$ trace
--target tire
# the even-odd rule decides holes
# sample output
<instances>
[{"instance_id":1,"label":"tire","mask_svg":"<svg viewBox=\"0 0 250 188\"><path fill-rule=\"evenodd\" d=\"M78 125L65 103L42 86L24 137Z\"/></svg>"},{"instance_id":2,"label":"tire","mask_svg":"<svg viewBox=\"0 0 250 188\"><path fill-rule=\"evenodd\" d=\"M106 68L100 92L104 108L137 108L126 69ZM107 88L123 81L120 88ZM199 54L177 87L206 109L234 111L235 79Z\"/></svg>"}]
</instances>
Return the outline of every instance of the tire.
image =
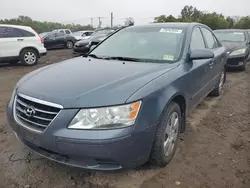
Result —
<instances>
[{"instance_id":1,"label":"tire","mask_svg":"<svg viewBox=\"0 0 250 188\"><path fill-rule=\"evenodd\" d=\"M245 71L247 67L247 61L243 66L238 69L241 71Z\"/></svg>"},{"instance_id":2,"label":"tire","mask_svg":"<svg viewBox=\"0 0 250 188\"><path fill-rule=\"evenodd\" d=\"M66 48L68 49L72 49L74 45L75 44L71 41L67 41L66 44Z\"/></svg>"},{"instance_id":3,"label":"tire","mask_svg":"<svg viewBox=\"0 0 250 188\"><path fill-rule=\"evenodd\" d=\"M174 156L178 144L179 136L182 122L181 112L180 108L178 104L174 102L171 102L167 108L165 110L164 114L162 118L157 126L157 128L149 160L150 163L158 166L163 167L170 163L170 162ZM170 126L171 122L175 122L172 126ZM174 131L174 137L170 136L172 135ZM173 117L174 121L170 121ZM172 133L168 134L171 130L172 130ZM170 148L170 143L174 144L173 145L172 144ZM175 140L172 143L171 140Z\"/></svg>"},{"instance_id":4,"label":"tire","mask_svg":"<svg viewBox=\"0 0 250 188\"><path fill-rule=\"evenodd\" d=\"M217 97L220 96L223 90L224 84L226 80L226 72L225 68L224 68L221 73L220 76L220 78L217 84L215 89L210 93L210 97L211 96Z\"/></svg>"},{"instance_id":5,"label":"tire","mask_svg":"<svg viewBox=\"0 0 250 188\"><path fill-rule=\"evenodd\" d=\"M38 58L38 56L37 52L35 50L31 49L25 49L21 52L20 57L21 63L26 66L32 66L37 64L39 56Z\"/></svg>"}]
</instances>

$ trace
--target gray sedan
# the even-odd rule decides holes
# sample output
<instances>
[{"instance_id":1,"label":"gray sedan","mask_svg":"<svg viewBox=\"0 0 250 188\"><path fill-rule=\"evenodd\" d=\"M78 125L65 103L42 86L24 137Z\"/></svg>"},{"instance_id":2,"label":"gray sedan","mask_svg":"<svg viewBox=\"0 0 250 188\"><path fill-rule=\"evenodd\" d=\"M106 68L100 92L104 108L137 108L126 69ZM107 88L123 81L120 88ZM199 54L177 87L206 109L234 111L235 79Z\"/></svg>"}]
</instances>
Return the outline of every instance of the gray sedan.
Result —
<instances>
[{"instance_id":1,"label":"gray sedan","mask_svg":"<svg viewBox=\"0 0 250 188\"><path fill-rule=\"evenodd\" d=\"M201 24L191 23L166 23L127 27L115 32L90 52L87 56L74 58L38 69L24 76L17 84L7 108L8 122L21 142L35 152L49 159L68 165L97 170L115 170L123 168L134 168L148 161L161 167L167 165L172 159L178 146L178 137L185 131L187 115L209 94L215 96L221 95L226 77L225 67L226 59L226 51L209 27Z\"/></svg>"}]
</instances>

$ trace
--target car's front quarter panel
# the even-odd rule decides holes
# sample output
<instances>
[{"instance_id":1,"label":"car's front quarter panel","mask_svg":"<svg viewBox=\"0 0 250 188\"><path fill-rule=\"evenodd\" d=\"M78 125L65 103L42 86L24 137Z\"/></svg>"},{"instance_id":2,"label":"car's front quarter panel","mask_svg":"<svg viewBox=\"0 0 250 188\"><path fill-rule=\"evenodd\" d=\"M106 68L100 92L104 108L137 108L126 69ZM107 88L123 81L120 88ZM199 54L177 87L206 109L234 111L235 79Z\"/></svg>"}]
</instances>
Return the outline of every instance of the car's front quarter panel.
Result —
<instances>
[{"instance_id":1,"label":"car's front quarter panel","mask_svg":"<svg viewBox=\"0 0 250 188\"><path fill-rule=\"evenodd\" d=\"M164 111L165 106L177 95L182 96L186 101L187 111L189 107L189 100L191 93L191 88L189 84L192 82L193 78L191 74L187 74L184 62L181 62L180 65L168 72L160 76L156 79L146 85L130 97L127 101L128 102L134 101L142 98L142 105L138 119L138 123L136 124L135 129L138 130L145 129L145 127L157 124L160 119L161 115Z\"/></svg>"}]
</instances>

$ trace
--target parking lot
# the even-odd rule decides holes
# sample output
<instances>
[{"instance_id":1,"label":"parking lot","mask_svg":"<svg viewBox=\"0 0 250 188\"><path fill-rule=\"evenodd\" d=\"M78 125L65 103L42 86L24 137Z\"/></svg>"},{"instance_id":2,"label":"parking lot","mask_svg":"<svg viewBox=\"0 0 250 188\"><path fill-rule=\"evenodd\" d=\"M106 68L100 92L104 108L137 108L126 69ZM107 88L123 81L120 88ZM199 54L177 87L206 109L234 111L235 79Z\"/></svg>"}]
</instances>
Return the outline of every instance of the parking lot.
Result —
<instances>
[{"instance_id":1,"label":"parking lot","mask_svg":"<svg viewBox=\"0 0 250 188\"><path fill-rule=\"evenodd\" d=\"M139 187L146 188L176 187L195 188L250 188L250 102L249 98L250 94L250 67L244 72L231 71L228 74L226 86L222 95L220 98L208 98L189 116L187 132L181 136L180 143L177 154L171 163L165 168L156 168L147 164L137 169L119 172L97 172L87 171L83 169L69 167L50 161L39 156L25 148L16 138L11 129L8 125L5 114L5 106L11 95L13 89L17 81L25 74L40 67L72 57L72 51L68 50L56 50L54 51L48 51L48 55L39 60L38 66L28 67L21 66L0 65L0 176L0 188L17 188L21 187L30 188L65 188L69 187L86 188L106 188L110 187L127 188L135 188Z\"/></svg>"}]
</instances>

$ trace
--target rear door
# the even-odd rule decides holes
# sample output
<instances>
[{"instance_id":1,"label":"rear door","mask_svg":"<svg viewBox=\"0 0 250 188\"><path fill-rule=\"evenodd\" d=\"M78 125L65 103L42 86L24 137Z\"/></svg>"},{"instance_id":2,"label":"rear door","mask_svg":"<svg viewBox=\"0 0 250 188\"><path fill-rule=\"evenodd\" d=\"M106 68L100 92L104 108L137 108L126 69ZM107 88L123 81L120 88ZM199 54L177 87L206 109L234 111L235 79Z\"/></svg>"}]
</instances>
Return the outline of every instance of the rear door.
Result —
<instances>
[{"instance_id":1,"label":"rear door","mask_svg":"<svg viewBox=\"0 0 250 188\"><path fill-rule=\"evenodd\" d=\"M44 44L45 48L47 48L48 49L57 47L56 36L55 38L55 33L51 32L53 33L48 34L44 39Z\"/></svg>"},{"instance_id":2,"label":"rear door","mask_svg":"<svg viewBox=\"0 0 250 188\"><path fill-rule=\"evenodd\" d=\"M56 43L58 47L62 47L65 46L65 41L66 35L64 33L58 32L60 33L56 33L55 36Z\"/></svg>"},{"instance_id":3,"label":"rear door","mask_svg":"<svg viewBox=\"0 0 250 188\"><path fill-rule=\"evenodd\" d=\"M214 34L208 29L204 27L202 27L201 30L203 34L206 45L206 47L214 52L214 58L210 60L209 65L209 71L207 79L208 81L207 89L208 91L214 88L218 81L220 77L220 74L224 66L224 63L226 59L226 55L225 48L221 46Z\"/></svg>"},{"instance_id":4,"label":"rear door","mask_svg":"<svg viewBox=\"0 0 250 188\"><path fill-rule=\"evenodd\" d=\"M19 53L21 49L21 45L24 39L23 40L22 34L19 29L18 29L11 27L4 26L0 26L0 56L4 58L5 57L15 57L19 56Z\"/></svg>"}]
</instances>

